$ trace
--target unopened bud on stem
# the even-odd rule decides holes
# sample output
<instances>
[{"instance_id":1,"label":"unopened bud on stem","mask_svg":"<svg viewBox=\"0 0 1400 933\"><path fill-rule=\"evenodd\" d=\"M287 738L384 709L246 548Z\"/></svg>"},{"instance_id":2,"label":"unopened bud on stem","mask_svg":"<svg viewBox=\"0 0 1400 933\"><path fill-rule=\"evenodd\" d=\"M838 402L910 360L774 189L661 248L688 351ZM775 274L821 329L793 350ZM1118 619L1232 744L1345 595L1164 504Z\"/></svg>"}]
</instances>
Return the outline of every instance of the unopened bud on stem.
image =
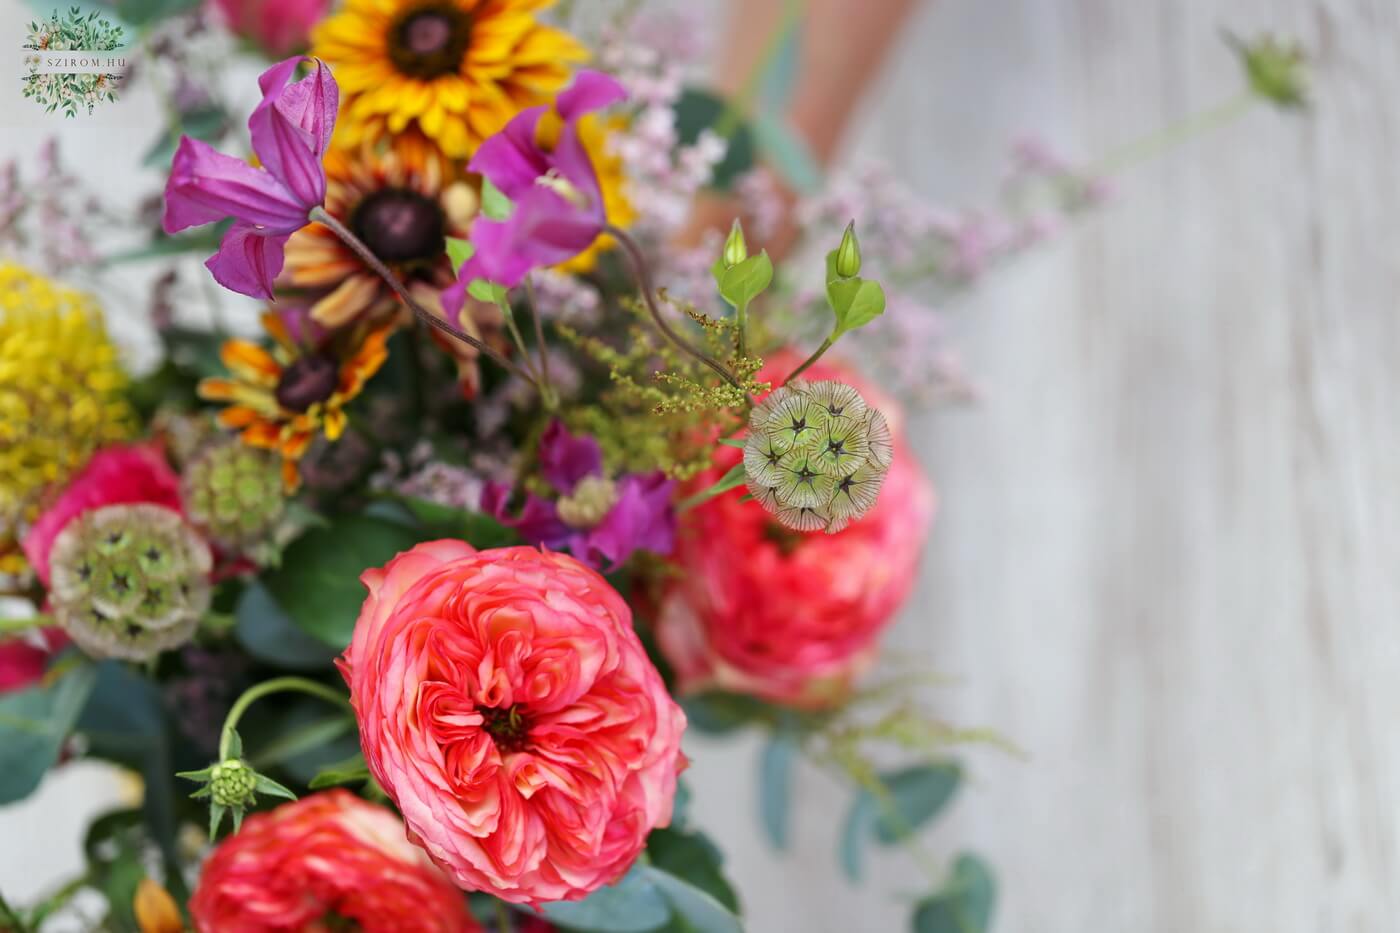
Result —
<instances>
[{"instance_id":1,"label":"unopened bud on stem","mask_svg":"<svg viewBox=\"0 0 1400 933\"><path fill-rule=\"evenodd\" d=\"M836 257L835 269L840 278L852 278L859 274L862 262L860 250L854 227L853 219L845 229Z\"/></svg>"},{"instance_id":2,"label":"unopened bud on stem","mask_svg":"<svg viewBox=\"0 0 1400 933\"><path fill-rule=\"evenodd\" d=\"M736 218L733 222L731 230L725 243L722 258L726 268L732 268L748 258L748 250L740 221Z\"/></svg>"}]
</instances>

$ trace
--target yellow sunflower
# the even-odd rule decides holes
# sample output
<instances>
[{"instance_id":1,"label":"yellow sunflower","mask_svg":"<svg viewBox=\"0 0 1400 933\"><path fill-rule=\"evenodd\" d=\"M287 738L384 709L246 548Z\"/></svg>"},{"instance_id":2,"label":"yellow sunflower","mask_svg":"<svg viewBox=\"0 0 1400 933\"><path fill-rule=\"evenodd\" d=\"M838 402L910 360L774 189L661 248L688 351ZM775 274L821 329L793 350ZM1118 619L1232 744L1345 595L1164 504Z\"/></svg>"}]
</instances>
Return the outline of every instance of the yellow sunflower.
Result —
<instances>
[{"instance_id":1,"label":"yellow sunflower","mask_svg":"<svg viewBox=\"0 0 1400 933\"><path fill-rule=\"evenodd\" d=\"M221 347L221 359L234 378L205 378L198 386L199 395L206 400L232 403L218 414L221 425L239 431L240 440L249 446L277 451L281 455L283 484L289 493L300 485L299 462L319 432L333 442L342 435L348 419L343 406L358 395L367 381L378 371L387 357L386 343L392 326L338 332L327 346L303 346L293 339L282 317L270 311L262 316L263 327L275 341L271 351L249 340L231 339Z\"/></svg>"},{"instance_id":2,"label":"yellow sunflower","mask_svg":"<svg viewBox=\"0 0 1400 933\"><path fill-rule=\"evenodd\" d=\"M596 173L608 222L622 228L628 227L636 218L636 211L625 195L626 175L622 157L611 148L610 139L628 126L628 118L621 114L606 116L591 113L582 117L577 124L578 137L588 154ZM576 274L590 272L595 266L600 254L617 245L611 236L602 233L588 249L557 267L562 271Z\"/></svg>"},{"instance_id":3,"label":"yellow sunflower","mask_svg":"<svg viewBox=\"0 0 1400 933\"><path fill-rule=\"evenodd\" d=\"M546 101L568 81L572 65L587 59L587 49L566 32L540 24L534 14L555 0L348 0L339 13L326 19L314 32L311 54L324 60L334 71L341 91L341 113L336 136L338 145L354 147L416 127L452 159L469 157L481 140L498 132L520 110Z\"/></svg>"}]
</instances>

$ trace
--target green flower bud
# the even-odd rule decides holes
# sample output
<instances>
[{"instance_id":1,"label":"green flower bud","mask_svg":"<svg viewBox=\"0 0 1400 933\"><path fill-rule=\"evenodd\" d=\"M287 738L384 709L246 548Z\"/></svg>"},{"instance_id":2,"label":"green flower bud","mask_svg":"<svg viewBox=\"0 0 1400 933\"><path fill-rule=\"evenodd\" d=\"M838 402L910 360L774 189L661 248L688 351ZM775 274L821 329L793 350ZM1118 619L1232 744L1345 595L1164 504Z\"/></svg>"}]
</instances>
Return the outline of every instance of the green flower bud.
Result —
<instances>
[{"instance_id":1,"label":"green flower bud","mask_svg":"<svg viewBox=\"0 0 1400 933\"><path fill-rule=\"evenodd\" d=\"M750 494L785 526L803 532L822 529L833 534L864 514L874 505L893 456L891 432L883 415L869 407L856 389L838 381L807 382L798 378L772 393L752 411L744 452L744 467Z\"/></svg>"},{"instance_id":2,"label":"green flower bud","mask_svg":"<svg viewBox=\"0 0 1400 933\"><path fill-rule=\"evenodd\" d=\"M194 459L185 470L182 483L182 496L192 523L225 549L242 553L255 552L271 538L284 514L285 506L279 459L270 452L249 447L235 440L227 440L207 448Z\"/></svg>"},{"instance_id":3,"label":"green flower bud","mask_svg":"<svg viewBox=\"0 0 1400 933\"><path fill-rule=\"evenodd\" d=\"M571 494L560 499L556 505L559 518L574 529L591 529L602 521L616 503L618 495L615 483L604 476L591 475L580 480Z\"/></svg>"},{"instance_id":4,"label":"green flower bud","mask_svg":"<svg viewBox=\"0 0 1400 933\"><path fill-rule=\"evenodd\" d=\"M1227 40L1241 58L1251 90L1261 97L1284 109L1301 108L1306 104L1308 76L1303 48L1297 43L1286 43L1266 35L1250 42L1227 36Z\"/></svg>"},{"instance_id":5,"label":"green flower bud","mask_svg":"<svg viewBox=\"0 0 1400 933\"><path fill-rule=\"evenodd\" d=\"M256 772L238 759L229 759L211 767L209 775L209 786L212 802L217 805L225 807L247 809L255 800L255 795L258 779Z\"/></svg>"},{"instance_id":6,"label":"green flower bud","mask_svg":"<svg viewBox=\"0 0 1400 933\"><path fill-rule=\"evenodd\" d=\"M837 251L835 263L835 272L842 278L848 279L857 276L860 272L862 261L859 244L855 232L853 219L845 229L843 236Z\"/></svg>"},{"instance_id":7,"label":"green flower bud","mask_svg":"<svg viewBox=\"0 0 1400 933\"><path fill-rule=\"evenodd\" d=\"M725 242L722 257L725 268L732 268L748 258L748 251L742 227L740 222L737 218L732 223L731 230Z\"/></svg>"},{"instance_id":8,"label":"green flower bud","mask_svg":"<svg viewBox=\"0 0 1400 933\"><path fill-rule=\"evenodd\" d=\"M188 641L208 607L210 596L208 577L213 562L209 548L176 511L155 504L112 505L87 512L70 522L56 538L50 553L52 606L58 623L82 649L93 656L145 660Z\"/></svg>"}]
</instances>

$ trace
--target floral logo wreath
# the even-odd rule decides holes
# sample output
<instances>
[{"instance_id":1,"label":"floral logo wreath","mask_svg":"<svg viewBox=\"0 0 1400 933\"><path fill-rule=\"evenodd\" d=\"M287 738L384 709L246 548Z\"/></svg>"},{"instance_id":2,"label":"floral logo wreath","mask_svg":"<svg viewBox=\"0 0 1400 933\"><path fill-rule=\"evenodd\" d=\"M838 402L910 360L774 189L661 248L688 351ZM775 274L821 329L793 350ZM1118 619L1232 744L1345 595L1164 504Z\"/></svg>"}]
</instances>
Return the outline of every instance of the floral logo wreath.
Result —
<instances>
[{"instance_id":1,"label":"floral logo wreath","mask_svg":"<svg viewBox=\"0 0 1400 933\"><path fill-rule=\"evenodd\" d=\"M67 50L95 53L116 50L122 46L123 30L93 12L85 15L75 6L62 15L56 12L41 22L29 22L29 36L23 48L31 52L24 57L27 74L23 76L23 97L34 99L50 113L62 110L66 117L73 118L81 106L91 115L96 104L115 100L122 75L114 73L39 73L44 59L39 53Z\"/></svg>"}]
</instances>

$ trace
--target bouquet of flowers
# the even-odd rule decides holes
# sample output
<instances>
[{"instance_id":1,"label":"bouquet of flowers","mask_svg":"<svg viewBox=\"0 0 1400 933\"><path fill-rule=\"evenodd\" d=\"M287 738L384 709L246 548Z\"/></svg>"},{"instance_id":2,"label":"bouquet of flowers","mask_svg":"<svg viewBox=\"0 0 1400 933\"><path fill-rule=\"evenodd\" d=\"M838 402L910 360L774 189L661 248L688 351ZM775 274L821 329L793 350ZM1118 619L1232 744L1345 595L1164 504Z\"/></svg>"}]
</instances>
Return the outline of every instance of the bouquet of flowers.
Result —
<instances>
[{"instance_id":1,"label":"bouquet of flowers","mask_svg":"<svg viewBox=\"0 0 1400 933\"><path fill-rule=\"evenodd\" d=\"M21 799L61 760L109 759L142 775L141 801L92 823L82 877L32 908L0 902L0 929L35 931L95 890L103 927L120 930L739 931L743 910L717 849L687 812L685 731L764 730L761 829L780 849L790 838L789 787L799 755L839 773L853 788L839 858L857 878L866 846L907 844L949 804L963 777L953 747L997 736L940 722L917 701L922 671L875 668L879 638L910 591L937 497L909 449L900 397L964 397L968 389L916 296L965 289L989 262L1039 241L1055 219L1098 202L1103 184L1032 145L1022 146L1001 218L951 216L922 206L872 172L809 198L798 214L817 263L789 273L753 246L771 225L771 181L734 152L749 128L720 102L683 88L687 33L617 23L593 47L542 17L538 0L350 0L337 12L293 1L256 16L231 3L223 22L279 54L298 47L311 24L310 49L264 68L253 106L237 116L189 74L159 32L211 30L200 13L159 26L145 68L177 72L176 119L152 153L168 169L146 258L197 251L218 287L265 302L257 336L183 323L172 310L190 300L175 266L151 297L162 356L140 377L124 369L96 299L17 262L0 265L0 564L8 600L0 651L0 803ZM989 866L963 853L913 908L918 931L987 929L995 897ZM710 184L744 192L748 220L691 248L675 245L691 196ZM884 389L861 374L862 363L892 376ZM0 212L0 244L18 226Z\"/></svg>"}]
</instances>

